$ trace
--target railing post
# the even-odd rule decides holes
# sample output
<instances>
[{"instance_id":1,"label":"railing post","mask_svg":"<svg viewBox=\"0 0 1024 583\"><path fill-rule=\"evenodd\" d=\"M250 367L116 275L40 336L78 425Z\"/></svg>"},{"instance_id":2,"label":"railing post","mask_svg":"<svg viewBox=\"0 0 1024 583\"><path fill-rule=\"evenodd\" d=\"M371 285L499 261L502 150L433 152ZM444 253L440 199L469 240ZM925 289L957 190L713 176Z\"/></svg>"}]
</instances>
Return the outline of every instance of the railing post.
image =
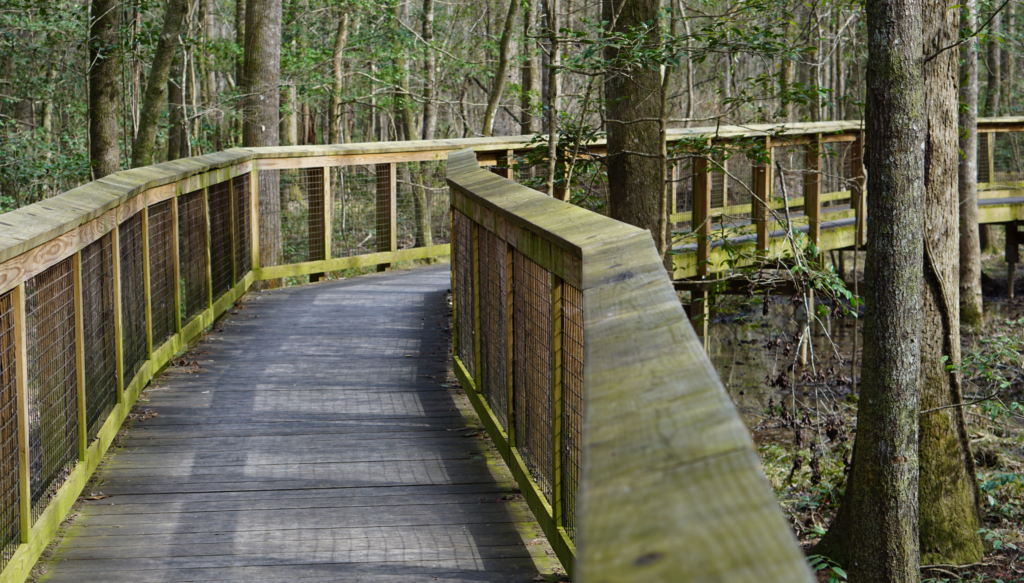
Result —
<instances>
[{"instance_id":1,"label":"railing post","mask_svg":"<svg viewBox=\"0 0 1024 583\"><path fill-rule=\"evenodd\" d=\"M86 408L85 344L84 337L83 290L82 286L81 249L73 255L73 278L75 321L76 380L79 454L79 460L84 461L86 457L88 441L88 434Z\"/></svg>"},{"instance_id":2,"label":"railing post","mask_svg":"<svg viewBox=\"0 0 1024 583\"><path fill-rule=\"evenodd\" d=\"M697 236L697 274L702 279L707 279L710 272L710 243L711 227L710 223L711 211L711 189L710 160L705 155L694 159L693 165L694 175L693 204L691 225ZM691 291L691 323L696 322L695 329L703 338L705 350L709 348L708 328L709 314L708 290L705 286L699 291Z\"/></svg>"},{"instance_id":3,"label":"railing post","mask_svg":"<svg viewBox=\"0 0 1024 583\"><path fill-rule=\"evenodd\" d=\"M1019 242L1018 223L1014 221L1005 224L1005 260L1007 264L1007 280L1008 298L1014 298L1014 284L1016 265L1019 261Z\"/></svg>"},{"instance_id":4,"label":"railing post","mask_svg":"<svg viewBox=\"0 0 1024 583\"><path fill-rule=\"evenodd\" d=\"M819 245L820 238L821 194L821 134L813 134L805 150L804 195L804 211L808 219L808 237L815 246Z\"/></svg>"},{"instance_id":5,"label":"railing post","mask_svg":"<svg viewBox=\"0 0 1024 583\"><path fill-rule=\"evenodd\" d=\"M149 221L148 216L148 200L141 210L142 215L141 220L143 256L143 268L142 272L144 292L145 310L145 324L147 353L147 360L153 359L153 349L152 303L151 292L150 269Z\"/></svg>"},{"instance_id":6,"label":"railing post","mask_svg":"<svg viewBox=\"0 0 1024 583\"><path fill-rule=\"evenodd\" d=\"M397 251L397 187L396 164L392 162L376 164L376 231L377 249L378 253ZM391 265L390 261L377 266L377 272L386 271Z\"/></svg>"},{"instance_id":7,"label":"railing post","mask_svg":"<svg viewBox=\"0 0 1024 583\"><path fill-rule=\"evenodd\" d=\"M236 214L235 203L236 199L235 186L235 180L229 177L228 181L229 219L230 255L231 271L231 286L233 287L237 284L238 276L238 270L236 254L237 239L238 235L236 227Z\"/></svg>"},{"instance_id":8,"label":"railing post","mask_svg":"<svg viewBox=\"0 0 1024 583\"><path fill-rule=\"evenodd\" d=\"M114 332L116 367L116 390L118 403L125 403L125 375L123 358L124 350L123 343L122 316L120 242L119 232L120 224L116 223L111 232L112 261L113 265Z\"/></svg>"},{"instance_id":9,"label":"railing post","mask_svg":"<svg viewBox=\"0 0 1024 583\"><path fill-rule=\"evenodd\" d=\"M763 164L753 166L754 182L754 191L751 203L751 218L755 225L757 251L762 252L767 251L769 243L768 218L768 211L773 179L773 167L774 157L770 139L766 137L765 144L767 161Z\"/></svg>"},{"instance_id":10,"label":"railing post","mask_svg":"<svg viewBox=\"0 0 1024 583\"><path fill-rule=\"evenodd\" d=\"M850 149L851 161L851 183L852 189L851 198L855 211L855 241L854 245L855 253L857 248L866 245L866 201L864 169L864 132L857 132L857 138L852 144Z\"/></svg>"},{"instance_id":11,"label":"railing post","mask_svg":"<svg viewBox=\"0 0 1024 583\"><path fill-rule=\"evenodd\" d=\"M29 441L28 388L27 327L25 297L25 283L23 282L12 290L14 311L16 363L16 382L18 417L19 492L21 537L21 543L29 543L32 523L31 510L31 495Z\"/></svg>"},{"instance_id":12,"label":"railing post","mask_svg":"<svg viewBox=\"0 0 1024 583\"><path fill-rule=\"evenodd\" d=\"M171 227L172 237L171 248L172 252L173 292L173 302L175 314L175 333L179 335L182 331L181 279L180 266L180 243L179 239L180 235L179 216L179 197L176 196L171 199Z\"/></svg>"},{"instance_id":13,"label":"railing post","mask_svg":"<svg viewBox=\"0 0 1024 583\"><path fill-rule=\"evenodd\" d=\"M505 251L504 256L506 264L506 336L505 340L506 360L506 392L507 436L511 457L511 452L516 445L515 428L514 385L513 381L514 361L514 288L513 283L514 255L510 250L508 242L503 240L502 243Z\"/></svg>"},{"instance_id":14,"label":"railing post","mask_svg":"<svg viewBox=\"0 0 1024 583\"><path fill-rule=\"evenodd\" d=\"M210 309L212 314L213 304L212 265L211 249L212 245L212 232L209 202L209 189L205 186L202 190L203 211L204 215L205 239L206 269L207 293L207 309Z\"/></svg>"},{"instance_id":15,"label":"railing post","mask_svg":"<svg viewBox=\"0 0 1024 583\"><path fill-rule=\"evenodd\" d=\"M252 166L249 183L250 189L250 239L252 250L251 265L254 272L261 267L260 258L260 253L259 200L258 172L256 168L256 160L252 160Z\"/></svg>"},{"instance_id":16,"label":"railing post","mask_svg":"<svg viewBox=\"0 0 1024 583\"><path fill-rule=\"evenodd\" d=\"M483 384L484 364L481 357L482 351L481 316L481 284L479 250L479 226L476 221L470 219L470 266L472 305L473 340L474 380L477 392L482 392Z\"/></svg>"},{"instance_id":17,"label":"railing post","mask_svg":"<svg viewBox=\"0 0 1024 583\"><path fill-rule=\"evenodd\" d=\"M552 467L551 471L552 481L552 513L556 527L563 528L562 466L561 462L562 442L562 409L563 405L562 354L563 333L562 312L563 279L552 273L550 310L551 326L551 351L550 355L551 369L551 426L552 434L551 447Z\"/></svg>"}]
</instances>

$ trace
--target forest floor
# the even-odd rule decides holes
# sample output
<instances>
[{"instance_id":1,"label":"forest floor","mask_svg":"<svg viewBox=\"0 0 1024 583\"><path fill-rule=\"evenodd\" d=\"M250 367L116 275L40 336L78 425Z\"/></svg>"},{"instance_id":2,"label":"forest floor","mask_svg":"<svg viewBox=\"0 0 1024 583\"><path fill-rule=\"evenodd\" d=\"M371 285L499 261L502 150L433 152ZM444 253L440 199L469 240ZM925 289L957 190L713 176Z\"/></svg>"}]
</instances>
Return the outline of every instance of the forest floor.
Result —
<instances>
[{"instance_id":1,"label":"forest floor","mask_svg":"<svg viewBox=\"0 0 1024 583\"><path fill-rule=\"evenodd\" d=\"M722 314L728 314L728 302L735 301L737 310L713 323L712 339L716 323L726 329L718 347L712 346L712 360L750 428L765 471L798 538L809 556L832 520L845 485L856 425L857 397L851 386L848 356L851 351L852 320L833 322L829 326L836 350L816 344L817 366L787 366L796 360L797 324L792 318L794 311L784 299L771 307L784 315L758 324L762 309L741 298L722 302ZM983 526L979 531L986 549L983 561L965 566L942 565L922 566L923 582L963 581L1024 583L1024 394L1024 274L1017 273L1015 299L1006 295L1007 273L1001 254L986 256L983 262L987 321L983 331L962 331L965 399L972 403L965 409L981 493ZM818 558L819 581L840 582L846 579L827 562ZM758 369L752 373L736 370L745 367Z\"/></svg>"}]
</instances>

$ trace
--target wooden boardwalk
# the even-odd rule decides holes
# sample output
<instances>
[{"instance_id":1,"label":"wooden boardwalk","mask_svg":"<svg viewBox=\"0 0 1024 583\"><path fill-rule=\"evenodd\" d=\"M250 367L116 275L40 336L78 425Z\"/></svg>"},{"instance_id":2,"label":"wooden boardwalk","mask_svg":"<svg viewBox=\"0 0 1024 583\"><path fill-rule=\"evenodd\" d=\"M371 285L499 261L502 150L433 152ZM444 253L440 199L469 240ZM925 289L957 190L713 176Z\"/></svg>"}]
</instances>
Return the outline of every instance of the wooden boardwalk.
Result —
<instances>
[{"instance_id":1,"label":"wooden boardwalk","mask_svg":"<svg viewBox=\"0 0 1024 583\"><path fill-rule=\"evenodd\" d=\"M198 362L175 367L156 379L137 405L143 411L100 469L89 494L110 496L86 502L58 548L45 562L42 582L317 581L375 582L442 581L528 582L558 565L546 555L547 544L505 469L476 428L481 427L457 384L448 385L450 324L445 295L451 283L447 264L433 267L251 294L242 308L234 311L187 357Z\"/></svg>"}]
</instances>

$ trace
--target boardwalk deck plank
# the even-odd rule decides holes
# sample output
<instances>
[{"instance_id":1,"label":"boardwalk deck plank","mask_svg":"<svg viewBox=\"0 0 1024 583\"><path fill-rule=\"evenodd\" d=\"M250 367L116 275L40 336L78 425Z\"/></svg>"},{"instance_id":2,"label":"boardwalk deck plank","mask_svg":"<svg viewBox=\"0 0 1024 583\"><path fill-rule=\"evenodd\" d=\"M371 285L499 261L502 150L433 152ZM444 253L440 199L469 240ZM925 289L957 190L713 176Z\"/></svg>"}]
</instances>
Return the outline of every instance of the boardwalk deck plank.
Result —
<instances>
[{"instance_id":1,"label":"boardwalk deck plank","mask_svg":"<svg viewBox=\"0 0 1024 583\"><path fill-rule=\"evenodd\" d=\"M91 493L109 496L88 502L46 565L43 580L58 583L124 580L142 582L205 581L528 581L555 566L536 542L542 535L501 463L496 462L460 389L447 385L449 334L445 295L451 283L447 265L255 294L211 331L205 342L157 378L137 405L149 415L137 419L99 471Z\"/></svg>"}]
</instances>

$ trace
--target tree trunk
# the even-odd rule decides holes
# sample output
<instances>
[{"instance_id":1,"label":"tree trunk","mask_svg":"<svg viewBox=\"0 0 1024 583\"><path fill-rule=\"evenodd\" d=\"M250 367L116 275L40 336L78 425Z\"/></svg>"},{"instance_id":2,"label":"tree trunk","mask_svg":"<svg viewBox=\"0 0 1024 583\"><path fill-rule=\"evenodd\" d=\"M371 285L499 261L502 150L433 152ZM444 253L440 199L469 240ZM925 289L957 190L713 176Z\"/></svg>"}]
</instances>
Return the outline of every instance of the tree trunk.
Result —
<instances>
[{"instance_id":1,"label":"tree trunk","mask_svg":"<svg viewBox=\"0 0 1024 583\"><path fill-rule=\"evenodd\" d=\"M958 99L959 56L955 50L940 51L958 40L959 13L940 0L925 0L922 14L924 31L923 55L937 55L924 65L926 125L925 148L925 258L922 323L920 410L926 411L940 407L948 408L920 415L919 436L920 479L919 484L919 529L921 560L928 564L966 564L982 560L983 548L978 534L977 491L974 467L963 409L959 375L947 371L946 366L960 364L959 272Z\"/></svg>"},{"instance_id":2,"label":"tree trunk","mask_svg":"<svg viewBox=\"0 0 1024 583\"><path fill-rule=\"evenodd\" d=\"M234 74L236 88L243 94L245 90L244 73L245 9L247 0L235 0L235 41L237 52ZM232 121L232 144L240 144L239 139L243 134L244 107L246 102L244 97L234 102L235 115Z\"/></svg>"},{"instance_id":3,"label":"tree trunk","mask_svg":"<svg viewBox=\"0 0 1024 583\"><path fill-rule=\"evenodd\" d=\"M1011 50L1002 51L1000 63L1000 77L1002 85L1001 91L1002 115L1012 115L1013 96L1012 92L1015 70L1014 64L1015 58L1015 53ZM1006 26L1004 27L1008 36L1018 34L1015 28L1015 13L1016 3L1010 2L1005 8L1005 16ZM1007 39L1008 44L1013 41Z\"/></svg>"},{"instance_id":4,"label":"tree trunk","mask_svg":"<svg viewBox=\"0 0 1024 583\"><path fill-rule=\"evenodd\" d=\"M492 136L495 116L504 88L509 61L509 57L515 22L520 0L509 0L507 15L500 40L498 61L495 71L491 91L489 95L483 121L482 136Z\"/></svg>"},{"instance_id":5,"label":"tree trunk","mask_svg":"<svg viewBox=\"0 0 1024 583\"><path fill-rule=\"evenodd\" d=\"M548 57L546 96L547 102L547 123L548 143L546 181L546 191L549 196L556 196L555 184L556 170L558 162L558 123L559 103L561 91L560 83L561 75L559 71L560 61L560 44L558 36L560 11L560 0L546 0L545 7L546 32L549 44ZM567 188L563 191L568 192Z\"/></svg>"},{"instance_id":6,"label":"tree trunk","mask_svg":"<svg viewBox=\"0 0 1024 583\"><path fill-rule=\"evenodd\" d=\"M300 144L299 118L301 114L301 104L298 99L297 88L293 83L285 87L281 92L281 117L280 144L287 146Z\"/></svg>"},{"instance_id":7,"label":"tree trunk","mask_svg":"<svg viewBox=\"0 0 1024 583\"><path fill-rule=\"evenodd\" d=\"M523 31L521 45L523 49L523 56L521 73L522 81L520 132L525 135L533 134L539 131L538 120L534 114L536 107L536 98L541 86L540 77L541 73L534 46L535 42L530 36L530 30L535 18L534 4L535 0L524 0L523 9Z\"/></svg>"},{"instance_id":8,"label":"tree trunk","mask_svg":"<svg viewBox=\"0 0 1024 583\"><path fill-rule=\"evenodd\" d=\"M89 112L90 162L93 180L120 170L118 130L119 69L118 26L119 3L113 0L92 0L90 20L89 49Z\"/></svg>"},{"instance_id":9,"label":"tree trunk","mask_svg":"<svg viewBox=\"0 0 1024 583\"><path fill-rule=\"evenodd\" d=\"M246 11L243 74L243 85L246 96L243 123L243 147L279 146L279 131L280 97L279 93L282 20L282 0L247 0ZM279 178L275 171L259 172L259 219L258 230L261 267L278 265L282 260ZM264 282L264 287L279 287L280 280Z\"/></svg>"},{"instance_id":10,"label":"tree trunk","mask_svg":"<svg viewBox=\"0 0 1024 583\"><path fill-rule=\"evenodd\" d=\"M349 12L345 10L339 20L332 57L332 79L331 108L329 114L329 144L338 144L344 141L342 106L343 76L343 54L347 42L349 23Z\"/></svg>"},{"instance_id":11,"label":"tree trunk","mask_svg":"<svg viewBox=\"0 0 1024 583\"><path fill-rule=\"evenodd\" d=\"M168 119L169 123L167 147L167 160L171 161L183 157L185 129L185 117L184 94L182 87L182 75L183 71L181 57L176 55L173 59L167 82L168 106Z\"/></svg>"},{"instance_id":12,"label":"tree trunk","mask_svg":"<svg viewBox=\"0 0 1024 583\"><path fill-rule=\"evenodd\" d=\"M434 40L434 0L423 0L423 11L422 30L426 54L424 61L424 101L422 139L427 140L433 140L436 126L436 69L436 54L433 46Z\"/></svg>"},{"instance_id":13,"label":"tree trunk","mask_svg":"<svg viewBox=\"0 0 1024 583\"><path fill-rule=\"evenodd\" d=\"M416 247L427 247L433 245L432 236L431 214L427 199L426 192L421 183L421 178L417 177L415 185L413 184L408 164L400 164L398 168L400 180L411 186L414 211L414 234ZM404 52L400 51L395 63L400 75L396 102L401 120L401 134L400 139L415 140L418 136L415 117L410 100L410 78L409 64L404 56ZM399 2L396 6L395 18L397 22L405 19L405 4Z\"/></svg>"},{"instance_id":14,"label":"tree trunk","mask_svg":"<svg viewBox=\"0 0 1024 583\"><path fill-rule=\"evenodd\" d=\"M868 230L872 244L868 255L866 297L868 313L864 331L863 373L852 469L837 517L815 551L847 566L850 580L858 583L919 581L918 512L918 413L923 256L923 153L924 96L921 66L922 29L920 0L868 0L866 7L868 51L867 76L869 100L866 118L868 190Z\"/></svg>"},{"instance_id":15,"label":"tree trunk","mask_svg":"<svg viewBox=\"0 0 1024 583\"><path fill-rule=\"evenodd\" d=\"M960 313L961 324L976 329L983 325L983 307L981 285L981 274L977 195L977 169L978 67L977 38L972 36L961 45L959 139L960 159L958 177L959 199L960 271L959 275ZM972 31L977 28L977 0L968 0L962 10L963 28Z\"/></svg>"},{"instance_id":16,"label":"tree trunk","mask_svg":"<svg viewBox=\"0 0 1024 583\"><path fill-rule=\"evenodd\" d=\"M178 44L178 39L187 4L186 0L169 0L165 11L163 28L157 44L147 81L140 117L139 129L134 142L132 152L132 168L152 164L160 116L163 107L168 85L168 78Z\"/></svg>"},{"instance_id":17,"label":"tree trunk","mask_svg":"<svg viewBox=\"0 0 1024 583\"><path fill-rule=\"evenodd\" d=\"M650 230L656 242L659 238L660 202L665 188L659 156L661 148L659 129L661 81L658 69L644 64L628 63L629 54L621 54L614 46L605 49L605 59L614 67L605 77L607 133L609 210L611 217L638 227ZM657 24L660 3L656 0L603 0L603 20L609 23L612 31L626 33L647 24L652 26L644 43L652 46L660 42L660 30ZM638 118L651 121L635 122Z\"/></svg>"}]
</instances>

